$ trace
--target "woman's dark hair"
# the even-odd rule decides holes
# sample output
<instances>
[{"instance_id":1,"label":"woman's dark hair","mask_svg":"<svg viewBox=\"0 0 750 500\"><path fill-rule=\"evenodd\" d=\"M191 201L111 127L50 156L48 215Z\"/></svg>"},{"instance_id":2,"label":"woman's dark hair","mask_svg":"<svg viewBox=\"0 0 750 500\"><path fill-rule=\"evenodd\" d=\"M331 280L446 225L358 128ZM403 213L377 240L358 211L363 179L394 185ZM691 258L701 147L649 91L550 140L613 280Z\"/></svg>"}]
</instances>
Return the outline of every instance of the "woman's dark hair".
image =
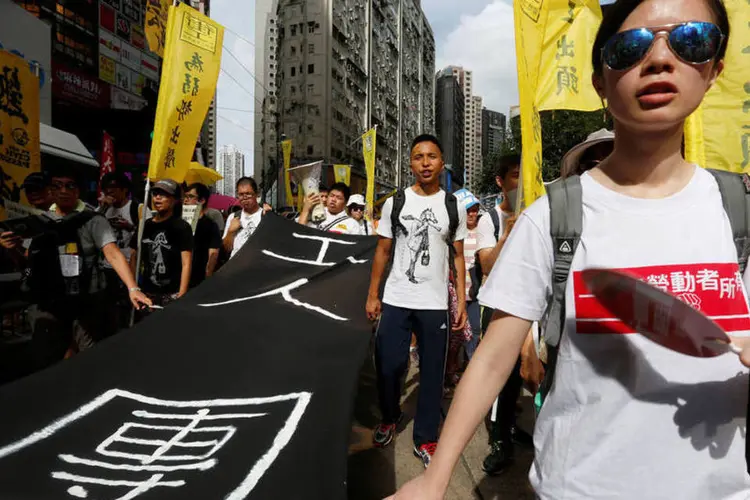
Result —
<instances>
[{"instance_id":1,"label":"woman's dark hair","mask_svg":"<svg viewBox=\"0 0 750 500\"><path fill-rule=\"evenodd\" d=\"M604 46L611 37L616 34L627 18L644 0L618 0L612 4L603 19L594 42L592 52L593 74L600 76L603 71L603 63L601 53ZM716 62L724 59L730 32L730 25L727 10L722 0L704 0L715 17L715 23L726 37L715 59Z\"/></svg>"},{"instance_id":2,"label":"woman's dark hair","mask_svg":"<svg viewBox=\"0 0 750 500\"><path fill-rule=\"evenodd\" d=\"M207 203L210 198L211 194L209 188L205 184L199 183L193 183L186 187L185 192L192 191L190 190L195 190L198 198L203 200L203 203Z\"/></svg>"}]
</instances>

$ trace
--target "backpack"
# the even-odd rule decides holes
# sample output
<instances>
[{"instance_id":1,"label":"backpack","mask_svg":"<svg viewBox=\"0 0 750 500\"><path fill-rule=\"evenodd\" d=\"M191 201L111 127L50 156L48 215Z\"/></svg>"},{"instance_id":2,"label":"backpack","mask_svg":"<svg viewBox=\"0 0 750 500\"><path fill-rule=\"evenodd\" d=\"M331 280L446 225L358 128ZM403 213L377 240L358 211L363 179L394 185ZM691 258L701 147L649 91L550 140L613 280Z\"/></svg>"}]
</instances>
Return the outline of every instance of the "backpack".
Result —
<instances>
[{"instance_id":1,"label":"backpack","mask_svg":"<svg viewBox=\"0 0 750 500\"><path fill-rule=\"evenodd\" d=\"M574 256L580 242L583 226L582 189L579 175L555 181L546 187L550 206L550 230L553 247L554 263L552 281L552 299L548 309L548 315L544 330L543 336L547 349L547 363L545 376L540 387L542 401L549 392L553 382L559 344L562 334L565 321L565 296L566 286ZM740 272L744 274L750 254L750 178L725 171L706 169L716 179L721 195L724 209L729 219L737 252Z\"/></svg>"},{"instance_id":2,"label":"backpack","mask_svg":"<svg viewBox=\"0 0 750 500\"><path fill-rule=\"evenodd\" d=\"M80 297L88 294L93 273L97 271L98 265L86 266L84 257L82 253L82 245L78 233L78 229L95 217L102 217L102 215L90 210L72 213L59 220L47 224L51 227L42 234L32 239L29 249L28 264L26 278L26 286L34 301L41 304L48 304L65 298ZM80 261L80 273L76 276L64 277L61 261L62 253L73 256L77 256Z\"/></svg>"},{"instance_id":3,"label":"backpack","mask_svg":"<svg viewBox=\"0 0 750 500\"><path fill-rule=\"evenodd\" d=\"M471 272L473 272L472 277L472 289L473 297L477 297L482 279L486 273L482 270L480 260L477 258ZM493 225L495 242L499 241L501 225L500 216L496 208L491 208L488 213ZM475 274L477 278L475 282Z\"/></svg>"},{"instance_id":4,"label":"backpack","mask_svg":"<svg viewBox=\"0 0 750 500\"><path fill-rule=\"evenodd\" d=\"M448 234L445 239L449 249L449 266L454 278L458 277L455 267L455 249L453 244L459 223L458 208L458 203L454 194L445 192L445 206L448 214L449 222ZM406 199L405 190L399 189L393 197L393 204L390 218L394 241L401 234L405 235L409 233L406 228L400 220L400 215L404 207Z\"/></svg>"}]
</instances>

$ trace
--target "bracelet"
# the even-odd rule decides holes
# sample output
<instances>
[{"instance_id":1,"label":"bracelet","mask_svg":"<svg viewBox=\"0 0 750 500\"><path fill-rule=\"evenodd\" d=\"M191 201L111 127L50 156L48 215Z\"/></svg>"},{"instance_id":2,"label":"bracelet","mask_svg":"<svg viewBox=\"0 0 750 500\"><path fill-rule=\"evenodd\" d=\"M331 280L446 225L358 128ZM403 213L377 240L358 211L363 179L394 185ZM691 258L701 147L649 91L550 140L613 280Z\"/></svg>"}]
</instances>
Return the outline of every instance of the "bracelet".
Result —
<instances>
[{"instance_id":1,"label":"bracelet","mask_svg":"<svg viewBox=\"0 0 750 500\"><path fill-rule=\"evenodd\" d=\"M129 289L129 293L138 292L139 292L142 290L138 287L134 287Z\"/></svg>"}]
</instances>

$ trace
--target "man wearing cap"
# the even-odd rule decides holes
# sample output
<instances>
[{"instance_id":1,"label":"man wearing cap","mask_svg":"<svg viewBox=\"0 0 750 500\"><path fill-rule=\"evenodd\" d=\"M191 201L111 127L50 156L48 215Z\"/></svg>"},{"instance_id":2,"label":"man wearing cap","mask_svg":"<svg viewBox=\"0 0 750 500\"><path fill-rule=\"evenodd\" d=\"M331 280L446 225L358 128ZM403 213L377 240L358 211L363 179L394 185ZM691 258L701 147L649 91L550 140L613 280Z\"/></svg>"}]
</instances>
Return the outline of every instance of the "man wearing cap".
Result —
<instances>
[{"instance_id":1,"label":"man wearing cap","mask_svg":"<svg viewBox=\"0 0 750 500\"><path fill-rule=\"evenodd\" d=\"M188 291L191 274L193 239L192 229L188 223L174 213L180 196L180 189L177 183L170 179L163 179L156 182L151 190L154 209L156 213L153 217L145 222L142 240L142 270L140 281L143 290L157 305L164 306L183 295ZM134 272L136 267L136 252L131 252L131 266ZM130 248L137 249L137 238L132 238Z\"/></svg>"},{"instance_id":2,"label":"man wearing cap","mask_svg":"<svg viewBox=\"0 0 750 500\"><path fill-rule=\"evenodd\" d=\"M365 210L365 199L363 195L359 194L350 195L347 205L348 212L351 218L355 220L360 226L361 234L366 236L375 234L373 227L371 222L366 220L364 216Z\"/></svg>"},{"instance_id":3,"label":"man wearing cap","mask_svg":"<svg viewBox=\"0 0 750 500\"><path fill-rule=\"evenodd\" d=\"M28 175L24 180L22 184L22 188L25 192L28 201L31 206L42 211L47 211L54 201L50 188L48 178L40 172L36 172Z\"/></svg>"},{"instance_id":4,"label":"man wearing cap","mask_svg":"<svg viewBox=\"0 0 750 500\"><path fill-rule=\"evenodd\" d=\"M571 175L581 175L585 172L592 169L609 156L613 152L615 133L606 129L601 129L588 136L586 140L570 149L565 155L562 160L560 175L563 179Z\"/></svg>"}]
</instances>

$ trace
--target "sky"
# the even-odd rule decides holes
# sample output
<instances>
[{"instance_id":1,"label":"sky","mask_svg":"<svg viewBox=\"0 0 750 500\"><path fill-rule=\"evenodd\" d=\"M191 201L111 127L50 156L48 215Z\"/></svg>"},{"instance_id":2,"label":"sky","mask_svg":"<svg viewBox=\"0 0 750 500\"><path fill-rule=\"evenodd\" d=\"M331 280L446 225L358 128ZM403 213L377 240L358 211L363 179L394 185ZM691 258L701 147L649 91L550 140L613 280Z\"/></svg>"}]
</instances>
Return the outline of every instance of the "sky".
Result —
<instances>
[{"instance_id":1,"label":"sky","mask_svg":"<svg viewBox=\"0 0 750 500\"><path fill-rule=\"evenodd\" d=\"M447 65L457 65L473 71L475 95L482 96L484 107L507 114L510 107L518 104L512 0L421 0L422 7L433 29L436 43L436 72ZM226 47L221 68L237 79L247 91L243 90L225 74L221 73L219 81L218 145L235 144L247 153L246 169L252 169L254 113L232 111L227 108L254 110L254 98L250 95L254 89L252 78L227 52ZM212 17L247 40L254 41L255 1L211 0ZM224 44L250 71L254 71L254 47L227 31Z\"/></svg>"}]
</instances>

